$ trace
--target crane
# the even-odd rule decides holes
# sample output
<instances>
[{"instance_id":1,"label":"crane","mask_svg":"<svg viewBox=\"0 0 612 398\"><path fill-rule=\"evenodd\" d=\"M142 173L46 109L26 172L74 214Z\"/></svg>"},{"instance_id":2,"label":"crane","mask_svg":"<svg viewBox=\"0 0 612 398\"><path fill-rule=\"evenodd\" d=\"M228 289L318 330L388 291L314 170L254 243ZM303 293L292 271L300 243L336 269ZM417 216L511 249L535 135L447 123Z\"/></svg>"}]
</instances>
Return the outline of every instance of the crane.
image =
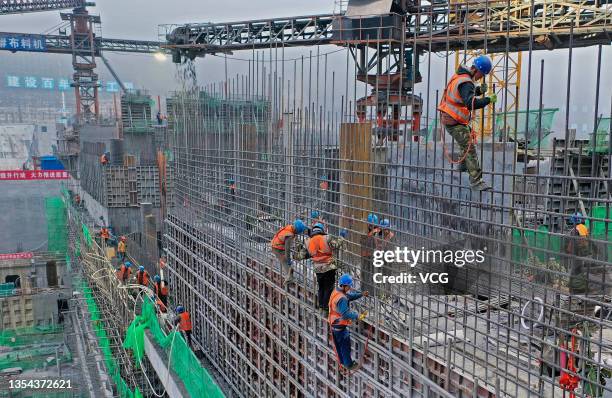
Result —
<instances>
[{"instance_id":1,"label":"crane","mask_svg":"<svg viewBox=\"0 0 612 398\"><path fill-rule=\"evenodd\" d=\"M70 34L50 35L38 35L4 32L0 32L0 49L14 52L21 51L38 51L42 52L68 54L72 55L73 72L73 80L72 85L75 90L77 123L89 123L94 121L99 117L98 76L96 72L96 57L103 57L103 51L111 51L145 53L161 52L160 42L102 38L95 35L95 26L101 23L100 17L88 13L87 6L95 6L95 3L82 0L0 0L0 15L35 12L52 11L72 8L72 12L60 13L60 18L70 24ZM37 43L36 48L21 45L23 39L30 43ZM114 76L114 71L109 68Z\"/></svg>"},{"instance_id":2,"label":"crane","mask_svg":"<svg viewBox=\"0 0 612 398\"><path fill-rule=\"evenodd\" d=\"M545 0L477 1L435 1L427 4L418 0L350 0L345 13L291 17L220 23L202 23L166 26L166 44L161 46L170 51L174 62L202 57L208 54L229 53L233 51L295 46L336 45L347 47L356 64L359 80L373 86L372 94L357 101L356 116L363 121L368 107L375 107L376 123L380 133L396 138L400 126L406 122L399 119L403 108L410 103L412 110L412 134L419 130L421 99L413 93L414 84L420 82L419 57L425 52L466 51L485 48L487 52L516 52L528 50L549 50L560 48L593 46L599 44L609 45L611 40L609 30L612 23L612 9L608 0ZM383 121L391 111L391 121ZM519 79L521 74L513 74L512 78Z\"/></svg>"}]
</instances>

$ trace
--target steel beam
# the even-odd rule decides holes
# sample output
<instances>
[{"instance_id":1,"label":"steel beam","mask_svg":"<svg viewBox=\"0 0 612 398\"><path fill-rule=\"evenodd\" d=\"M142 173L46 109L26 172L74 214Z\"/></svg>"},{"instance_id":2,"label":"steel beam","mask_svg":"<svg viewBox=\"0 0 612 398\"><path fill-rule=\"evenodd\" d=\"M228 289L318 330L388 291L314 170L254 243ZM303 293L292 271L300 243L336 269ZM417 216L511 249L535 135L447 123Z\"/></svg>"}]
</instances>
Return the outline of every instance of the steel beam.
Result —
<instances>
[{"instance_id":1,"label":"steel beam","mask_svg":"<svg viewBox=\"0 0 612 398\"><path fill-rule=\"evenodd\" d=\"M80 7L84 7L88 5L92 5L95 3L89 3L83 0L0 0L0 15L18 14L27 13L47 11L53 11L65 9L71 9Z\"/></svg>"}]
</instances>

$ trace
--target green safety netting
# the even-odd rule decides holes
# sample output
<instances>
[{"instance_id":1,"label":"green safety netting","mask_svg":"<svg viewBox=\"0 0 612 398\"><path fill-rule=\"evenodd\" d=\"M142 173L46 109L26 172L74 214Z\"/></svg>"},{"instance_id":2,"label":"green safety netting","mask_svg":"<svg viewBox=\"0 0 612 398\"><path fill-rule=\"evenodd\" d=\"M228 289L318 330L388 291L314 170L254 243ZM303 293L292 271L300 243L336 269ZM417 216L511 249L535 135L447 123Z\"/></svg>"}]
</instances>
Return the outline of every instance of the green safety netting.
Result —
<instances>
[{"instance_id":1,"label":"green safety netting","mask_svg":"<svg viewBox=\"0 0 612 398\"><path fill-rule=\"evenodd\" d=\"M93 239L88 227L83 222L82 227L82 229L83 235L88 246L89 247L91 248L93 244Z\"/></svg>"},{"instance_id":2,"label":"green safety netting","mask_svg":"<svg viewBox=\"0 0 612 398\"><path fill-rule=\"evenodd\" d=\"M83 292L94 330L98 338L98 343L103 355L107 370L117 388L119 397L124 398L142 398L142 395L138 389L132 391L125 380L121 377L120 368L115 358L111 349L111 342L106 331L106 327L100 316L100 312L94 299L92 291L84 281L80 285Z\"/></svg>"},{"instance_id":3,"label":"green safety netting","mask_svg":"<svg viewBox=\"0 0 612 398\"><path fill-rule=\"evenodd\" d=\"M48 249L50 252L65 253L67 252L67 235L66 212L65 203L61 197L49 197L45 199L45 209L48 234Z\"/></svg>"},{"instance_id":4,"label":"green safety netting","mask_svg":"<svg viewBox=\"0 0 612 398\"><path fill-rule=\"evenodd\" d=\"M598 125L595 134L596 140L594 143L594 151L601 153L608 153L610 150L610 132L611 118L602 118L598 121Z\"/></svg>"},{"instance_id":5,"label":"green safety netting","mask_svg":"<svg viewBox=\"0 0 612 398\"><path fill-rule=\"evenodd\" d=\"M146 299L142 307L142 314L136 317L128 329L124 343L124 347L133 351L138 367L144 355L144 333L147 328L159 346L163 348L170 359L170 368L182 381L191 398L223 398L224 394L204 367L202 367L198 359L182 337L179 332L173 331L169 335L165 335L159 324L153 303Z\"/></svg>"},{"instance_id":6,"label":"green safety netting","mask_svg":"<svg viewBox=\"0 0 612 398\"><path fill-rule=\"evenodd\" d=\"M67 363L72 361L72 356L68 348L65 346L63 336L63 328L60 326L51 326L47 327L32 327L1 330L0 335L0 370L19 367L23 370L40 369L56 365L57 361L61 363Z\"/></svg>"},{"instance_id":7,"label":"green safety netting","mask_svg":"<svg viewBox=\"0 0 612 398\"><path fill-rule=\"evenodd\" d=\"M515 139L520 142L525 142L527 135L527 148L532 149L545 146L544 139L551 134L555 116L559 109L557 108L546 108L541 110L520 111L497 114L495 120L495 135L497 138L502 137L503 133L506 132L507 137L514 140Z\"/></svg>"},{"instance_id":8,"label":"green safety netting","mask_svg":"<svg viewBox=\"0 0 612 398\"><path fill-rule=\"evenodd\" d=\"M528 245L533 255L540 261L545 262L552 260L560 260L561 256L556 253L561 253L563 248L563 241L564 237L550 234L547 226L540 226L536 231L528 230L522 231L518 229L514 229L512 235L512 257L514 262L523 263L529 258L529 251L523 246ZM607 253L607 257L608 261L612 259L612 223L607 223L603 221L593 221L587 220L585 225L589 228L591 237L596 240L608 241L610 244L605 244L606 250L602 254L602 258ZM600 219L612 219L612 208L609 208L607 218L606 215L606 207L602 206L594 206L591 212L591 218ZM606 224L609 229L606 234Z\"/></svg>"}]
</instances>

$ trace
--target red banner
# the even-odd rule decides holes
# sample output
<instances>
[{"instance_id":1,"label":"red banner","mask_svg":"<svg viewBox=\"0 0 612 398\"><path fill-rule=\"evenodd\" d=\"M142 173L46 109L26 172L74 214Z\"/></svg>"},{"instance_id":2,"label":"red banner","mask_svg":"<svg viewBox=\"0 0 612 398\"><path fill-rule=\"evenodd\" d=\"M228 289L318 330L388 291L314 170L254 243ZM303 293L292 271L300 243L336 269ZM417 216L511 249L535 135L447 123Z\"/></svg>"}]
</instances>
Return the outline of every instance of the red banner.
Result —
<instances>
[{"instance_id":1,"label":"red banner","mask_svg":"<svg viewBox=\"0 0 612 398\"><path fill-rule=\"evenodd\" d=\"M3 180L61 180L68 179L69 175L68 171L64 170L0 170L0 181Z\"/></svg>"},{"instance_id":2,"label":"red banner","mask_svg":"<svg viewBox=\"0 0 612 398\"><path fill-rule=\"evenodd\" d=\"M33 253L31 252L19 252L21 253L16 253L0 254L0 260L6 260L25 259L29 259L33 258Z\"/></svg>"}]
</instances>

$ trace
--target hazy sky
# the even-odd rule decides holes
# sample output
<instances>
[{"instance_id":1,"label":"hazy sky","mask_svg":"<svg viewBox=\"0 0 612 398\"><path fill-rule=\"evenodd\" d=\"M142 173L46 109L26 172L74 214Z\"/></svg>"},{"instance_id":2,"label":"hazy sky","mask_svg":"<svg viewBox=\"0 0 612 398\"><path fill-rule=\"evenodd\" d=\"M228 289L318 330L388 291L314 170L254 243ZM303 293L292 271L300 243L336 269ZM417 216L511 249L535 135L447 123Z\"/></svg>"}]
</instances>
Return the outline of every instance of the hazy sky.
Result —
<instances>
[{"instance_id":1,"label":"hazy sky","mask_svg":"<svg viewBox=\"0 0 612 398\"><path fill-rule=\"evenodd\" d=\"M190 22L219 22L302 15L330 13L334 7L334 0L291 1L287 0L226 0L222 2L209 0L101 0L90 12L101 15L103 36L111 38L144 39L157 39L159 24L174 24ZM170 61L158 62L151 55L136 54L106 54L123 81L134 81L139 87L146 87L153 95L164 95L176 88L175 67ZM574 50L571 88L570 127L588 131L592 128L596 64L596 48ZM544 106L561 108L556 124L557 129L563 129L565 120L564 114L567 79L567 49L553 52L543 51L535 52L532 60L531 109L538 105L539 70L540 60L545 59ZM11 53L0 54L0 79L4 79L3 74L20 72L3 68L3 61L9 57L13 60L18 59L17 66L11 61L10 69L17 68L24 72L43 67L68 75L71 73L70 56ZM327 88L322 78L322 69L318 86L321 98L326 94L330 104L332 95L339 97L345 92L346 62L346 51L334 46L325 46L318 49L321 53L333 53L328 56L328 75ZM57 29L49 30L60 22L58 11L1 17L0 31L36 33L56 33ZM221 57L207 57L197 61L198 78L200 83L223 80L225 75L225 60ZM600 112L609 115L612 86L612 51L608 45L603 54ZM431 89L429 101L432 114L435 107L435 90L443 90L445 59L439 55L432 56L430 77ZM234 53L228 60L228 76L247 72L249 62L241 61L252 56L250 51ZM317 47L286 50L286 58L309 56L311 50L316 55ZM527 64L527 54L523 53L522 108L525 103ZM289 61L285 64L287 80L292 78L293 61ZM423 56L421 70L426 82L428 58ZM417 86L416 93L422 93L425 100L427 87L425 82ZM331 73L336 70L335 93L331 93ZM101 76L109 75L103 64L99 63L98 69ZM358 97L365 95L365 89L358 88ZM454 66L454 56L450 56L449 65ZM317 80L314 69L312 80ZM322 57L319 67L323 67Z\"/></svg>"}]
</instances>

